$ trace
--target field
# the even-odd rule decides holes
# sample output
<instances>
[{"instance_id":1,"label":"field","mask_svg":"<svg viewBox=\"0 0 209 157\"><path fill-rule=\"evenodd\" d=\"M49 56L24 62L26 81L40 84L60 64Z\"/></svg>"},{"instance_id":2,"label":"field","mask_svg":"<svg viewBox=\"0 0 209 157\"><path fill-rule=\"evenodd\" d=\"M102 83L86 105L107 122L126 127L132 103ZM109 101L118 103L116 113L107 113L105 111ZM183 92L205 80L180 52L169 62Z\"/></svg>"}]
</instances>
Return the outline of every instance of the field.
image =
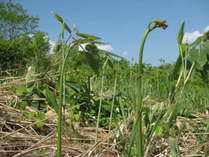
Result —
<instances>
[{"instance_id":1,"label":"field","mask_svg":"<svg viewBox=\"0 0 209 157\"><path fill-rule=\"evenodd\" d=\"M61 26L60 39L56 43L53 53L48 53L50 48L49 40L45 38L44 32L35 32L33 36L26 34L19 35L21 31L17 30L16 35L11 37L11 32L0 38L0 157L43 157L47 156L68 157L88 157L92 156L101 157L186 157L209 157L209 31L204 34L191 43L184 43L185 23L179 26L179 32L176 38L179 50L177 60L173 63L166 63L163 59L158 67L143 62L143 56L146 52L145 44L149 44L148 36L151 36L152 32L158 29L159 33L169 28L166 20L151 20L145 27L145 32L140 43L138 62L132 62L112 52L99 49L99 45L103 45L102 39L96 36L79 32L71 28L59 14L52 12L54 17ZM35 25L35 18L31 21L29 15L25 22L31 29L31 22Z\"/></svg>"}]
</instances>

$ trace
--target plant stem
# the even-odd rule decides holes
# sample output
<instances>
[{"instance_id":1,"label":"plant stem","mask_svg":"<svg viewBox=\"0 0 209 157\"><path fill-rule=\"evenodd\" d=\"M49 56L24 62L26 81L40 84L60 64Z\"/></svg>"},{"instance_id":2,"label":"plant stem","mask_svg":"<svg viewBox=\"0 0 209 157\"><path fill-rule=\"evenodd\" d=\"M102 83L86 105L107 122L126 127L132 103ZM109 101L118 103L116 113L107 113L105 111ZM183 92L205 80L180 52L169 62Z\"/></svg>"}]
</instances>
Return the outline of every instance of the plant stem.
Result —
<instances>
[{"instance_id":1,"label":"plant stem","mask_svg":"<svg viewBox=\"0 0 209 157\"><path fill-rule=\"evenodd\" d=\"M100 122L101 110L103 97L103 93L104 79L104 68L102 74L101 87L100 96L99 107L97 119L96 130L96 141L97 143L98 136L99 122Z\"/></svg>"},{"instance_id":2,"label":"plant stem","mask_svg":"<svg viewBox=\"0 0 209 157\"><path fill-rule=\"evenodd\" d=\"M116 92L117 81L117 77L114 82L114 89L113 93L114 91L113 95L111 109L110 118L108 132L110 136L110 132L112 124L112 118L114 105ZM109 142L108 141L108 143L109 143Z\"/></svg>"},{"instance_id":3,"label":"plant stem","mask_svg":"<svg viewBox=\"0 0 209 157\"><path fill-rule=\"evenodd\" d=\"M139 132L136 135L137 138L136 139L137 154L139 157L143 157L144 153L144 145L142 125L142 105L143 107L142 100L142 83L143 65L143 54L145 42L147 38L150 31L150 28L148 27L144 34L143 41L142 39L139 55L138 73L137 87L136 94L136 109L137 113L136 128L136 132Z\"/></svg>"},{"instance_id":4,"label":"plant stem","mask_svg":"<svg viewBox=\"0 0 209 157\"><path fill-rule=\"evenodd\" d=\"M103 96L103 92L104 84L105 72L105 68L108 61L108 58L107 58L104 63L102 67L102 73L101 88L100 94L99 109L97 118L96 131L96 141L97 143L98 135L99 123L100 121L101 111Z\"/></svg>"},{"instance_id":5,"label":"plant stem","mask_svg":"<svg viewBox=\"0 0 209 157\"><path fill-rule=\"evenodd\" d=\"M61 66L60 75L60 79L59 86L60 84L59 91L60 89L59 102L60 100L58 107L58 128L57 143L57 157L61 157L62 143L61 137L62 133L62 114L63 98L63 90L64 74L63 76L64 72L64 58Z\"/></svg>"},{"instance_id":6,"label":"plant stem","mask_svg":"<svg viewBox=\"0 0 209 157\"><path fill-rule=\"evenodd\" d=\"M58 122L57 127L58 131L56 132L58 132L57 139L57 157L61 157L62 145L62 137L61 139L62 133L62 126L63 116L62 112L63 106L65 102L65 88L64 90L65 84L65 73L66 61L68 57L70 52L76 45L71 45L67 47L63 46L62 50L63 56L62 62L61 65L60 72L59 89L60 94L59 97L58 114Z\"/></svg>"},{"instance_id":7,"label":"plant stem","mask_svg":"<svg viewBox=\"0 0 209 157\"><path fill-rule=\"evenodd\" d=\"M130 156L131 150L134 143L135 138L136 140L135 142L136 146L137 154L135 154L139 157L143 157L144 155L144 140L143 135L142 116L142 110L143 106L142 99L143 90L142 85L143 65L143 56L144 46L148 36L150 32L156 28L158 28L162 27L163 29L167 28L167 25L164 23L167 21L161 20L152 20L148 25L143 37L142 41L140 45L139 57L139 61L137 69L138 71L137 70L138 77L137 75L136 92L136 103L135 107L136 113L137 114L136 117L135 123L133 127L131 139L128 151L128 157ZM152 26L150 25L155 24Z\"/></svg>"}]
</instances>

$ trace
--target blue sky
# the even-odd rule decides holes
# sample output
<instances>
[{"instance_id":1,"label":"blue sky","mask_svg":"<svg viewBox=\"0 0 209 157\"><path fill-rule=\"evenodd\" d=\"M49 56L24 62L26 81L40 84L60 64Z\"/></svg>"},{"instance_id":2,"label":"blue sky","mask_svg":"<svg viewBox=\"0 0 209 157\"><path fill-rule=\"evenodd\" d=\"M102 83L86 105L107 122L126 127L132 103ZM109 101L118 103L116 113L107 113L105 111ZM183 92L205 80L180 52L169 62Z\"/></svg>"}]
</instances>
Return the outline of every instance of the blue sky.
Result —
<instances>
[{"instance_id":1,"label":"blue sky","mask_svg":"<svg viewBox=\"0 0 209 157\"><path fill-rule=\"evenodd\" d=\"M109 43L105 48L110 49L114 52L125 57L130 60L133 58L137 61L139 45L147 24L151 19L163 19L167 20L169 26L167 30L155 30L150 36L147 41L145 48L144 62L153 64L158 66L160 57L169 63L174 62L178 54L176 39L179 28L182 22L185 21L186 25L187 39L191 40L200 35L206 28L209 29L209 21L208 12L209 0L15 0L13 1L22 4L25 9L27 9L29 14L40 18L39 29L48 33L49 36L52 41L57 41L60 29L60 25L49 12L54 11L61 15L71 27L74 23L82 33L88 33L102 38L104 42Z\"/></svg>"}]
</instances>

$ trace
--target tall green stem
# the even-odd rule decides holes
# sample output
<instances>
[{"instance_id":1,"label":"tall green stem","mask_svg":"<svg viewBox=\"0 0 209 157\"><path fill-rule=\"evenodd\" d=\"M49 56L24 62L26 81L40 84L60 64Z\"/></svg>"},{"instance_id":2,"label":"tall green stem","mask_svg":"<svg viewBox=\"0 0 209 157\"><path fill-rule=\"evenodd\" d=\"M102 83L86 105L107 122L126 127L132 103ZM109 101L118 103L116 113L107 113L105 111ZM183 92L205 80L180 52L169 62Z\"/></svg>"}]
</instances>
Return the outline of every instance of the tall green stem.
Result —
<instances>
[{"instance_id":1,"label":"tall green stem","mask_svg":"<svg viewBox=\"0 0 209 157\"><path fill-rule=\"evenodd\" d=\"M64 75L63 77L64 70L64 66L63 63L60 71L61 75L60 76L60 80L59 85L60 83L59 91L60 89L59 102L60 100L58 107L58 128L57 143L57 157L61 157L62 143L61 134L62 136L62 114L63 98L63 81Z\"/></svg>"},{"instance_id":2,"label":"tall green stem","mask_svg":"<svg viewBox=\"0 0 209 157\"><path fill-rule=\"evenodd\" d=\"M108 58L107 58L104 63L102 69L102 73L101 88L100 94L99 109L97 118L96 131L96 141L97 143L98 136L98 132L100 120L101 112L103 97L103 92L104 84L105 72L105 68L108 61Z\"/></svg>"},{"instance_id":3,"label":"tall green stem","mask_svg":"<svg viewBox=\"0 0 209 157\"><path fill-rule=\"evenodd\" d=\"M148 25L143 37L142 41L140 45L140 49L139 54L137 74L138 74L137 78L136 89L136 103L135 107L136 113L137 114L136 117L135 126L134 124L133 129L130 143L128 153L128 157L130 156L131 150L134 143L135 138L136 140L135 142L136 146L137 154L135 154L139 157L143 157L144 155L144 140L143 135L142 116L142 110L143 106L142 99L143 91L142 84L143 66L143 58L144 46L148 36L150 32L156 28L160 27L166 30L167 26L165 23L167 21L163 20L152 20ZM155 24L152 26L150 25Z\"/></svg>"},{"instance_id":4,"label":"tall green stem","mask_svg":"<svg viewBox=\"0 0 209 157\"><path fill-rule=\"evenodd\" d=\"M150 31L150 30L148 27L144 34L143 41L142 39L139 55L138 73L137 87L136 92L136 108L137 114L136 127L136 132L139 132L136 135L137 139L136 140L137 153L139 157L143 157L144 153L143 135L142 124L142 93L143 95L142 88L142 82L143 64L143 54L145 42L147 38Z\"/></svg>"},{"instance_id":5,"label":"tall green stem","mask_svg":"<svg viewBox=\"0 0 209 157\"><path fill-rule=\"evenodd\" d=\"M62 126L63 116L62 112L63 106L65 102L65 88L64 90L65 82L65 73L66 61L68 57L70 52L76 45L69 46L67 47L64 45L62 49L62 52L64 56L63 56L60 70L60 74L59 87L59 97L58 114L58 119L57 126L58 130L57 133L58 131L57 140L57 157L61 157L62 145L62 137L61 139L62 133Z\"/></svg>"},{"instance_id":6,"label":"tall green stem","mask_svg":"<svg viewBox=\"0 0 209 157\"><path fill-rule=\"evenodd\" d=\"M101 86L100 96L99 107L97 119L96 130L96 141L97 143L98 136L98 132L100 120L101 113L102 103L103 97L103 93L104 79L104 74L102 75Z\"/></svg>"},{"instance_id":7,"label":"tall green stem","mask_svg":"<svg viewBox=\"0 0 209 157\"><path fill-rule=\"evenodd\" d=\"M114 82L114 88L113 95L111 108L110 119L109 123L108 132L110 134L112 123L112 118L114 106L115 100L116 91L117 81L117 77Z\"/></svg>"}]
</instances>

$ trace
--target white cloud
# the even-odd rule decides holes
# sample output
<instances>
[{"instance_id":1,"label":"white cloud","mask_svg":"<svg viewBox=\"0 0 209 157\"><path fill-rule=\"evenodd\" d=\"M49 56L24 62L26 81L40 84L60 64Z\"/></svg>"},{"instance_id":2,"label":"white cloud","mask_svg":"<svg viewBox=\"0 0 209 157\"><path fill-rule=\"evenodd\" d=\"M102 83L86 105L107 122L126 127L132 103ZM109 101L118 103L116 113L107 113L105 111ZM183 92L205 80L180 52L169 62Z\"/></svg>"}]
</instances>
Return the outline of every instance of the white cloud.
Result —
<instances>
[{"instance_id":1,"label":"white cloud","mask_svg":"<svg viewBox=\"0 0 209 157\"><path fill-rule=\"evenodd\" d=\"M81 46L79 46L79 51L84 51L82 50L86 48L84 47L88 44L81 44Z\"/></svg>"},{"instance_id":2,"label":"white cloud","mask_svg":"<svg viewBox=\"0 0 209 157\"><path fill-rule=\"evenodd\" d=\"M112 45L108 44L104 44L102 45L97 45L98 48L102 50L111 51L113 51L113 49Z\"/></svg>"},{"instance_id":3,"label":"white cloud","mask_svg":"<svg viewBox=\"0 0 209 157\"><path fill-rule=\"evenodd\" d=\"M27 35L30 37L31 38L35 35L31 33Z\"/></svg>"},{"instance_id":4,"label":"white cloud","mask_svg":"<svg viewBox=\"0 0 209 157\"><path fill-rule=\"evenodd\" d=\"M105 51L110 51L110 52L113 51L113 48L112 45L108 44L97 45L98 48L102 50L105 50ZM83 50L83 48L85 48L86 45L88 44L81 44L82 47L79 47L79 51L82 51ZM82 48L82 47L84 47Z\"/></svg>"},{"instance_id":5,"label":"white cloud","mask_svg":"<svg viewBox=\"0 0 209 157\"><path fill-rule=\"evenodd\" d=\"M50 40L49 40L50 48L49 53L52 54L53 54L53 50L55 46L56 43L54 41Z\"/></svg>"},{"instance_id":6,"label":"white cloud","mask_svg":"<svg viewBox=\"0 0 209 157\"><path fill-rule=\"evenodd\" d=\"M123 56L127 56L128 55L128 51L124 51L122 54Z\"/></svg>"},{"instance_id":7,"label":"white cloud","mask_svg":"<svg viewBox=\"0 0 209 157\"><path fill-rule=\"evenodd\" d=\"M202 36L205 32L209 31L209 26L206 26L202 33L199 32L201 31L196 30L196 31L189 33L191 32L185 32L183 39L183 43L191 43L195 41L198 37Z\"/></svg>"},{"instance_id":8,"label":"white cloud","mask_svg":"<svg viewBox=\"0 0 209 157\"><path fill-rule=\"evenodd\" d=\"M197 38L203 35L203 34L198 31L195 31L191 33L187 32L185 33L183 39L183 43L190 43L194 42Z\"/></svg>"},{"instance_id":9,"label":"white cloud","mask_svg":"<svg viewBox=\"0 0 209 157\"><path fill-rule=\"evenodd\" d=\"M204 33L205 32L209 31L209 26L208 26L204 29Z\"/></svg>"},{"instance_id":10,"label":"white cloud","mask_svg":"<svg viewBox=\"0 0 209 157\"><path fill-rule=\"evenodd\" d=\"M72 27L72 32L75 34L79 32L79 30L76 24L73 24Z\"/></svg>"}]
</instances>

